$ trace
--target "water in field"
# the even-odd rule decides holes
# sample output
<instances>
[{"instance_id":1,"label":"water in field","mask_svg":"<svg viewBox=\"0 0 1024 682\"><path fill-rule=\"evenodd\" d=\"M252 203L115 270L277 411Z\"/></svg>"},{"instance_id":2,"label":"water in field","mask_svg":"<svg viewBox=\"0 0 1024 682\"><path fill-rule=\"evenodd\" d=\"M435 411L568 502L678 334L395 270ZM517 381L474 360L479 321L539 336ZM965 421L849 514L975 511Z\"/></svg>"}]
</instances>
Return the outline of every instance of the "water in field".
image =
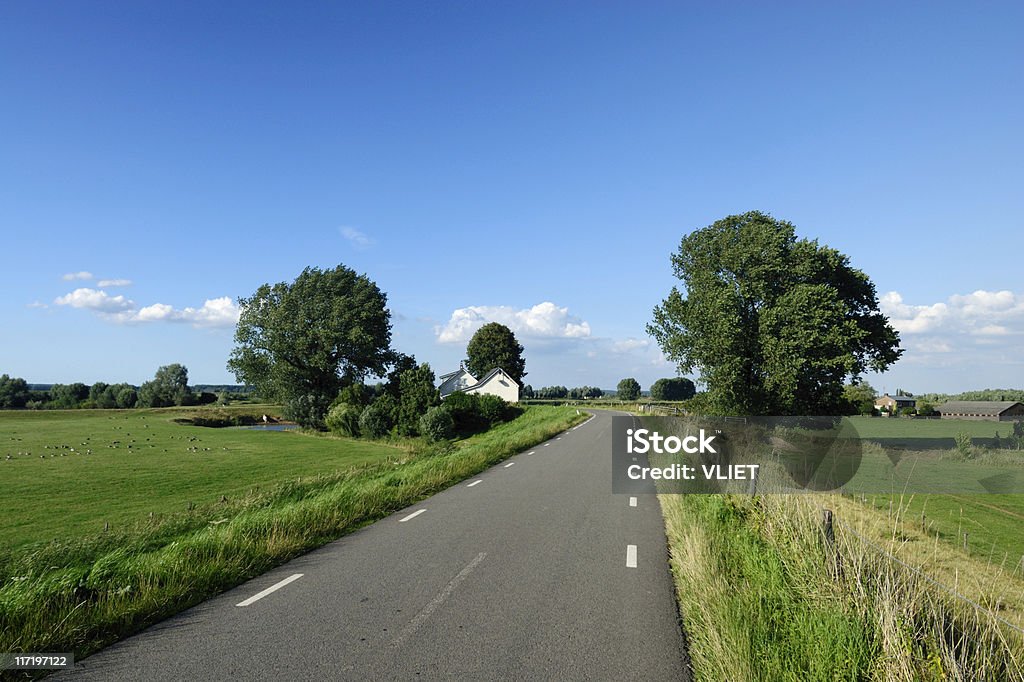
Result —
<instances>
[{"instance_id":1,"label":"water in field","mask_svg":"<svg viewBox=\"0 0 1024 682\"><path fill-rule=\"evenodd\" d=\"M299 428L297 424L259 424L257 425L245 426L237 427L244 429L266 431L284 431L293 430Z\"/></svg>"}]
</instances>

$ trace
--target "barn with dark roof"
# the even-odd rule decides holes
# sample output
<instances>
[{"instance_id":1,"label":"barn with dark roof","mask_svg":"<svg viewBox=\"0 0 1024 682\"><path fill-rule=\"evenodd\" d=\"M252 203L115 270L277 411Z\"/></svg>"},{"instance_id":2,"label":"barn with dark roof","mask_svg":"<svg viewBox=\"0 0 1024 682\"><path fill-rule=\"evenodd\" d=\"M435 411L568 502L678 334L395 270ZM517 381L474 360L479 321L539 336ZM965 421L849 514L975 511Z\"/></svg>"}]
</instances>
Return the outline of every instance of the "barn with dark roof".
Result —
<instances>
[{"instance_id":1,"label":"barn with dark roof","mask_svg":"<svg viewBox=\"0 0 1024 682\"><path fill-rule=\"evenodd\" d=\"M936 408L943 419L960 419L998 421L1012 421L1024 419L1024 403L1009 401L951 401Z\"/></svg>"}]
</instances>

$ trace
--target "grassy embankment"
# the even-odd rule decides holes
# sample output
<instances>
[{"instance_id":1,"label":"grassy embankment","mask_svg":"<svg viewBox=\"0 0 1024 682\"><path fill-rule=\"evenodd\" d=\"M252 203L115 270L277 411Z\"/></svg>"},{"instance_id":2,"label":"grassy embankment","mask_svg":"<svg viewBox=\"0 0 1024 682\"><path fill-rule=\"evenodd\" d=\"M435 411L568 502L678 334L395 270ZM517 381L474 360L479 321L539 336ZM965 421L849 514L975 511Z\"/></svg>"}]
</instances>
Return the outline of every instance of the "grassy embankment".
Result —
<instances>
[{"instance_id":1,"label":"grassy embankment","mask_svg":"<svg viewBox=\"0 0 1024 682\"><path fill-rule=\"evenodd\" d=\"M93 411L0 413L0 443L12 449L12 460L0 460L0 496L5 503L0 562L0 651L73 651L78 658L372 521L415 502L586 419L573 408L528 407L519 418L449 447L403 449L382 444L302 434L202 428L173 423L180 411Z\"/></svg>"},{"instance_id":2,"label":"grassy embankment","mask_svg":"<svg viewBox=\"0 0 1024 682\"><path fill-rule=\"evenodd\" d=\"M897 501L892 514L839 495L765 495L754 498L736 495L661 495L671 553L671 560L697 680L853 679L906 680L975 679L1024 680L1024 644L1020 633L997 618L1024 626L1024 582L1007 567L970 555L904 511L911 500ZM983 605L981 610L935 586L917 573L889 559L880 549ZM889 433L892 438L952 438L947 431L971 428L963 424L944 424L945 434L930 423L921 433ZM824 541L821 519L824 506L836 513L834 550ZM995 424L973 427L991 432ZM998 513L981 505L983 514ZM926 445L904 442L906 448Z\"/></svg>"}]
</instances>

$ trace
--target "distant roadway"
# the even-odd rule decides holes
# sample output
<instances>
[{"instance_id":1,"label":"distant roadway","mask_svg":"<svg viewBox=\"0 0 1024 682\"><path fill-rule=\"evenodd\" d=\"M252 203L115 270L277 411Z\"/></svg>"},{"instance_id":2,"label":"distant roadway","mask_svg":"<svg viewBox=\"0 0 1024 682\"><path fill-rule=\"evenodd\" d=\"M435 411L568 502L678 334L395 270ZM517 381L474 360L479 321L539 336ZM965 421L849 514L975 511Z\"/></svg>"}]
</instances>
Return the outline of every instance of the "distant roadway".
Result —
<instances>
[{"instance_id":1,"label":"distant roadway","mask_svg":"<svg viewBox=\"0 0 1024 682\"><path fill-rule=\"evenodd\" d=\"M661 516L655 496L632 497L611 494L611 412L599 412L590 421L410 507L266 573L79 662L50 680L456 679L504 679L687 680L684 646L678 621Z\"/></svg>"}]
</instances>

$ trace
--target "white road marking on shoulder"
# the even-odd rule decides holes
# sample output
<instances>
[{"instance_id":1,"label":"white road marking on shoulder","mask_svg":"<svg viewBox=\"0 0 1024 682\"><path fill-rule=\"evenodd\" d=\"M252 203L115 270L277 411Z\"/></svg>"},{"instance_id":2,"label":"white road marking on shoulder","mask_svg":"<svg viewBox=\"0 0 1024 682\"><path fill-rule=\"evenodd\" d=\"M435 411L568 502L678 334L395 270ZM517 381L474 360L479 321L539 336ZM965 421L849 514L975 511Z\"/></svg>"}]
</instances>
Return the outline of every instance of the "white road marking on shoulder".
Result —
<instances>
[{"instance_id":1,"label":"white road marking on shoulder","mask_svg":"<svg viewBox=\"0 0 1024 682\"><path fill-rule=\"evenodd\" d=\"M238 607L246 607L294 581L302 577L304 574L294 574L267 588L253 596L235 605Z\"/></svg>"},{"instance_id":2,"label":"white road marking on shoulder","mask_svg":"<svg viewBox=\"0 0 1024 682\"><path fill-rule=\"evenodd\" d=\"M551 444L549 443L545 443L544 442L543 447L547 447Z\"/></svg>"},{"instance_id":3,"label":"white road marking on shoulder","mask_svg":"<svg viewBox=\"0 0 1024 682\"><path fill-rule=\"evenodd\" d=\"M629 506L632 507L636 507L637 505L637 498L635 497L630 497L629 500Z\"/></svg>"},{"instance_id":4,"label":"white road marking on shoulder","mask_svg":"<svg viewBox=\"0 0 1024 682\"><path fill-rule=\"evenodd\" d=\"M527 453L528 456L531 455L535 454L536 451L532 451Z\"/></svg>"},{"instance_id":5,"label":"white road marking on shoulder","mask_svg":"<svg viewBox=\"0 0 1024 682\"><path fill-rule=\"evenodd\" d=\"M504 468L507 468L513 466L515 462L510 462L506 464L505 463Z\"/></svg>"},{"instance_id":6,"label":"white road marking on shoulder","mask_svg":"<svg viewBox=\"0 0 1024 682\"><path fill-rule=\"evenodd\" d=\"M427 620L433 611L445 601L462 581L480 564L487 555L483 552L479 554L450 581L445 588L432 599L406 626L392 642L393 647L399 646Z\"/></svg>"},{"instance_id":7,"label":"white road marking on shoulder","mask_svg":"<svg viewBox=\"0 0 1024 682\"><path fill-rule=\"evenodd\" d=\"M637 567L637 545L627 545L626 562L626 567L633 568Z\"/></svg>"},{"instance_id":8,"label":"white road marking on shoulder","mask_svg":"<svg viewBox=\"0 0 1024 682\"><path fill-rule=\"evenodd\" d=\"M420 509L399 520L399 522L405 522L412 519L425 512L427 509Z\"/></svg>"},{"instance_id":9,"label":"white road marking on shoulder","mask_svg":"<svg viewBox=\"0 0 1024 682\"><path fill-rule=\"evenodd\" d=\"M472 487L482 482L482 479L480 479L468 484L467 487Z\"/></svg>"}]
</instances>

